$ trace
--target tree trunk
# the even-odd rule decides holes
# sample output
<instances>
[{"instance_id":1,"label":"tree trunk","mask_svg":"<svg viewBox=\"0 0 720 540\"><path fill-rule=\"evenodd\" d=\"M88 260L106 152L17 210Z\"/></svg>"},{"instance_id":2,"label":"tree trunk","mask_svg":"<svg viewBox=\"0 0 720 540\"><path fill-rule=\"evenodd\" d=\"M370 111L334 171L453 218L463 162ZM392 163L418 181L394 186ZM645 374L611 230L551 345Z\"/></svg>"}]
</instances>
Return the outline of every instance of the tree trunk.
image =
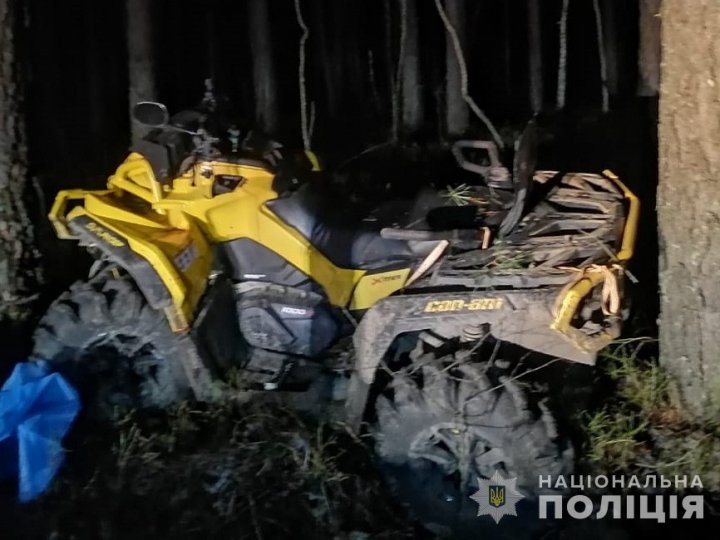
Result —
<instances>
[{"instance_id":1,"label":"tree trunk","mask_svg":"<svg viewBox=\"0 0 720 540\"><path fill-rule=\"evenodd\" d=\"M616 9L615 0L603 0L601 4L605 51L606 65L606 80L609 93L614 96L618 94L618 74L619 70L618 59L618 45L619 37L617 31Z\"/></svg>"},{"instance_id":2,"label":"tree trunk","mask_svg":"<svg viewBox=\"0 0 720 540\"><path fill-rule=\"evenodd\" d=\"M390 134L392 142L397 142L399 129L400 119L399 108L400 104L399 93L397 86L400 82L396 77L394 57L393 34L393 12L391 0L383 0L385 64L390 100L391 124Z\"/></svg>"},{"instance_id":3,"label":"tree trunk","mask_svg":"<svg viewBox=\"0 0 720 540\"><path fill-rule=\"evenodd\" d=\"M215 12L212 8L212 6L208 6L205 16L205 32L207 65L204 76L211 79L216 86L219 82L218 77L218 61L217 38L218 19Z\"/></svg>"},{"instance_id":4,"label":"tree trunk","mask_svg":"<svg viewBox=\"0 0 720 540\"><path fill-rule=\"evenodd\" d=\"M558 74L556 104L557 111L564 109L566 100L567 68L567 28L569 9L569 0L563 0L562 5L559 23L559 47Z\"/></svg>"},{"instance_id":5,"label":"tree trunk","mask_svg":"<svg viewBox=\"0 0 720 540\"><path fill-rule=\"evenodd\" d=\"M266 0L248 0L248 26L251 48L253 56L253 73L255 96L256 121L259 127L267 133L272 134L276 131L278 118L277 105L277 94L275 80L275 73L270 29L268 5Z\"/></svg>"},{"instance_id":6,"label":"tree trunk","mask_svg":"<svg viewBox=\"0 0 720 540\"><path fill-rule=\"evenodd\" d=\"M297 22L301 30L301 35L298 47L298 79L301 125L301 133L303 142L303 146L306 151L311 150L311 120L309 116L309 106L307 92L306 67L307 59L307 40L310 38L309 29L304 19L300 0L294 0L294 4Z\"/></svg>"},{"instance_id":7,"label":"tree trunk","mask_svg":"<svg viewBox=\"0 0 720 540\"><path fill-rule=\"evenodd\" d=\"M513 24L514 20L510 2L504 2L503 27L503 66L504 88L506 96L505 103L512 103L513 101L512 62L512 39L514 35L513 30Z\"/></svg>"},{"instance_id":8,"label":"tree trunk","mask_svg":"<svg viewBox=\"0 0 720 540\"><path fill-rule=\"evenodd\" d=\"M661 0L640 0L640 37L638 59L639 76L638 95L643 96L657 96L660 86L661 27L660 10ZM694 2L690 2L694 5L691 9L695 9Z\"/></svg>"},{"instance_id":9,"label":"tree trunk","mask_svg":"<svg viewBox=\"0 0 720 540\"><path fill-rule=\"evenodd\" d=\"M17 47L21 13L20 3L15 0L0 0L0 89L0 322L22 319L28 314L27 307L38 283L37 254L34 248L34 234L24 201L27 183L27 156L25 120L22 114L22 82Z\"/></svg>"},{"instance_id":10,"label":"tree trunk","mask_svg":"<svg viewBox=\"0 0 720 540\"><path fill-rule=\"evenodd\" d=\"M660 327L661 362L677 377L687 408L696 415L716 418L720 408L720 253L720 108L720 39L720 4L715 0L664 0L662 8L663 31L662 48L663 58L659 129L660 181L658 196L658 216L660 243L661 318Z\"/></svg>"},{"instance_id":11,"label":"tree trunk","mask_svg":"<svg viewBox=\"0 0 720 540\"><path fill-rule=\"evenodd\" d=\"M422 90L420 72L420 58L417 5L416 0L401 0L405 5L405 16L404 57L401 61L402 71L402 125L404 134L411 134L419 130L423 122L423 109Z\"/></svg>"},{"instance_id":12,"label":"tree trunk","mask_svg":"<svg viewBox=\"0 0 720 540\"><path fill-rule=\"evenodd\" d=\"M334 12L334 18L336 27L334 48L341 84L341 95L343 99L343 109L352 113L356 113L356 104L364 98L364 81L363 77L364 69L363 55L361 54L359 26L356 22L361 19L362 5L355 1L345 0L341 2L333 1L331 5Z\"/></svg>"},{"instance_id":13,"label":"tree trunk","mask_svg":"<svg viewBox=\"0 0 720 540\"><path fill-rule=\"evenodd\" d=\"M82 34L85 41L84 56L82 60L85 64L83 71L87 78L82 84L87 88L87 101L85 105L88 117L89 135L93 141L101 142L105 134L103 122L106 104L102 100L103 72L102 66L105 61L102 49L97 46L101 29L97 23L96 9L102 6L86 6L82 13Z\"/></svg>"},{"instance_id":14,"label":"tree trunk","mask_svg":"<svg viewBox=\"0 0 720 540\"><path fill-rule=\"evenodd\" d=\"M336 79L334 69L334 63L331 54L328 34L329 26L325 3L321 0L314 0L309 3L309 9L312 9L313 25L311 29L314 44L310 46L315 52L315 58L316 66L315 73L321 73L325 92L324 99L321 100L324 108L325 117L332 118L336 118L339 111L339 100L336 85Z\"/></svg>"},{"instance_id":15,"label":"tree trunk","mask_svg":"<svg viewBox=\"0 0 720 540\"><path fill-rule=\"evenodd\" d=\"M153 37L152 4L150 0L127 0L127 35L129 86L129 106L131 110L138 101L157 99L157 93L154 72ZM136 142L146 133L147 129L133 120L131 115L130 121L132 142Z\"/></svg>"},{"instance_id":16,"label":"tree trunk","mask_svg":"<svg viewBox=\"0 0 720 540\"><path fill-rule=\"evenodd\" d=\"M446 31L446 124L448 136L461 136L466 132L469 124L469 114L468 107L463 97L460 67L450 34ZM465 52L465 0L445 0L445 10L450 23L454 28L460 43L461 49Z\"/></svg>"},{"instance_id":17,"label":"tree trunk","mask_svg":"<svg viewBox=\"0 0 720 540\"><path fill-rule=\"evenodd\" d=\"M609 112L609 93L607 83L607 70L606 53L605 36L603 27L602 12L600 6L600 0L593 0L593 7L595 18L600 71L601 87L602 111L605 113Z\"/></svg>"},{"instance_id":18,"label":"tree trunk","mask_svg":"<svg viewBox=\"0 0 720 540\"><path fill-rule=\"evenodd\" d=\"M528 0L527 4L528 8L528 29L529 63L530 97L531 106L534 113L538 113L542 110L543 102L542 52L540 12L539 0Z\"/></svg>"}]
</instances>

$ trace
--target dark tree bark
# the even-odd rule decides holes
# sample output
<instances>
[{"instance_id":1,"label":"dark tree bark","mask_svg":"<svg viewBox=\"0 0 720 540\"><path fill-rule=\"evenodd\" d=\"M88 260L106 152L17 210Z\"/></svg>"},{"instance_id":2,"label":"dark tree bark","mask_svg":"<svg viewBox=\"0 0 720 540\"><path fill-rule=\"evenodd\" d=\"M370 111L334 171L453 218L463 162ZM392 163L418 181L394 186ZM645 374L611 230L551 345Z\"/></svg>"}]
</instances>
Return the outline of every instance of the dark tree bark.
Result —
<instances>
[{"instance_id":1,"label":"dark tree bark","mask_svg":"<svg viewBox=\"0 0 720 540\"><path fill-rule=\"evenodd\" d=\"M154 72L152 4L150 0L127 0L127 37L129 81L129 106L131 110L138 101L151 100L157 100L157 93ZM146 129L130 117L132 142L136 142L146 133Z\"/></svg>"},{"instance_id":2,"label":"dark tree bark","mask_svg":"<svg viewBox=\"0 0 720 540\"><path fill-rule=\"evenodd\" d=\"M307 42L310 36L309 29L305 21L300 0L294 0L296 19L301 31L301 35L298 46L298 86L299 96L301 133L303 142L303 146L306 151L311 150L311 144L312 130L310 114L310 107L308 99L306 73L307 53Z\"/></svg>"},{"instance_id":3,"label":"dark tree bark","mask_svg":"<svg viewBox=\"0 0 720 540\"><path fill-rule=\"evenodd\" d=\"M450 34L446 31L446 128L449 136L461 136L466 132L469 124L469 112L468 107L463 97L460 66ZM465 0L445 0L445 10L450 23L454 28L464 53L465 50Z\"/></svg>"},{"instance_id":4,"label":"dark tree bark","mask_svg":"<svg viewBox=\"0 0 720 540\"><path fill-rule=\"evenodd\" d=\"M394 51L393 12L391 0L383 0L384 40L384 49L385 69L390 99L390 105L391 119L390 134L392 142L397 142L398 138L400 121L400 91L397 85L401 84L396 75L396 64L394 60Z\"/></svg>"},{"instance_id":5,"label":"dark tree bark","mask_svg":"<svg viewBox=\"0 0 720 540\"><path fill-rule=\"evenodd\" d=\"M345 0L341 2L331 1L331 8L334 13L336 39L333 44L338 74L339 74L340 95L344 98L342 103L343 109L352 112L356 112L356 105L363 97L364 84L363 75L365 71L364 57L361 52L360 41L360 20L362 5L355 1Z\"/></svg>"},{"instance_id":6,"label":"dark tree bark","mask_svg":"<svg viewBox=\"0 0 720 540\"><path fill-rule=\"evenodd\" d=\"M567 71L567 55L568 41L567 30L570 2L570 0L562 0L562 4L559 25L559 35L558 40L559 46L558 69L557 91L556 98L556 110L564 110L566 99Z\"/></svg>"},{"instance_id":7,"label":"dark tree bark","mask_svg":"<svg viewBox=\"0 0 720 540\"><path fill-rule=\"evenodd\" d=\"M88 98L86 104L90 134L94 139L101 139L103 135L103 123L105 102L103 103L102 95L103 75L102 65L104 61L102 49L97 46L99 34L102 30L97 23L94 5L93 8L85 9L82 14L83 18L83 33L86 45L84 59L85 66L84 71L87 77L86 85Z\"/></svg>"},{"instance_id":8,"label":"dark tree bark","mask_svg":"<svg viewBox=\"0 0 720 540\"><path fill-rule=\"evenodd\" d=\"M503 66L504 88L506 95L506 102L511 103L513 97L512 93L513 89L512 78L512 47L513 27L512 23L514 22L512 7L510 2L504 2L503 23L504 28L503 37Z\"/></svg>"},{"instance_id":9,"label":"dark tree bark","mask_svg":"<svg viewBox=\"0 0 720 540\"><path fill-rule=\"evenodd\" d=\"M600 69L602 108L603 113L609 112L609 92L607 84L607 65L606 54L605 33L603 25L603 17L600 5L600 0L593 0L593 8L595 17L597 42L598 46L598 53Z\"/></svg>"},{"instance_id":10,"label":"dark tree bark","mask_svg":"<svg viewBox=\"0 0 720 540\"><path fill-rule=\"evenodd\" d=\"M662 0L640 0L640 38L638 58L639 77L638 96L654 96L658 95L660 84L661 27L660 8Z\"/></svg>"},{"instance_id":11,"label":"dark tree bark","mask_svg":"<svg viewBox=\"0 0 720 540\"><path fill-rule=\"evenodd\" d=\"M217 33L218 23L217 14L210 6L205 13L205 24L207 67L205 75L209 78L216 84L218 83L218 67Z\"/></svg>"},{"instance_id":12,"label":"dark tree bark","mask_svg":"<svg viewBox=\"0 0 720 540\"><path fill-rule=\"evenodd\" d=\"M308 9L312 9L312 14L313 24L311 28L311 33L313 37L313 44L310 46L315 53L316 65L316 72L321 74L324 88L324 98L322 101L324 111L329 118L335 118L339 110L338 95L335 81L334 64L329 46L328 31L329 23L328 25L325 3L321 0L316 0L309 2Z\"/></svg>"},{"instance_id":13,"label":"dark tree bark","mask_svg":"<svg viewBox=\"0 0 720 540\"><path fill-rule=\"evenodd\" d=\"M616 11L615 0L603 0L601 4L606 64L606 82L608 90L611 95L617 95L618 91L618 73L619 69L618 62L618 44L619 38L617 31Z\"/></svg>"},{"instance_id":14,"label":"dark tree bark","mask_svg":"<svg viewBox=\"0 0 720 540\"><path fill-rule=\"evenodd\" d=\"M402 130L406 135L418 132L423 122L423 95L421 83L418 17L416 0L400 0L404 5L405 21L404 25L405 30L404 43L404 56L401 60L402 108Z\"/></svg>"},{"instance_id":15,"label":"dark tree bark","mask_svg":"<svg viewBox=\"0 0 720 540\"><path fill-rule=\"evenodd\" d=\"M530 97L531 106L534 113L539 113L542 109L544 97L543 92L542 61L542 47L541 32L540 9L539 0L528 0L527 4L528 8L528 29L529 63Z\"/></svg>"},{"instance_id":16,"label":"dark tree bark","mask_svg":"<svg viewBox=\"0 0 720 540\"><path fill-rule=\"evenodd\" d=\"M275 78L275 67L272 46L272 37L270 31L269 9L266 0L248 0L248 28L253 59L253 75L255 95L256 121L260 128L270 135L276 131L278 125L277 92Z\"/></svg>"},{"instance_id":17,"label":"dark tree bark","mask_svg":"<svg viewBox=\"0 0 720 540\"><path fill-rule=\"evenodd\" d=\"M660 243L661 318L660 327L661 361L678 379L686 405L692 413L717 419L720 408L720 248L720 80L720 4L714 0L664 0L662 7L663 34L662 41L663 64L660 103L660 182L658 194L658 216Z\"/></svg>"},{"instance_id":18,"label":"dark tree bark","mask_svg":"<svg viewBox=\"0 0 720 540\"><path fill-rule=\"evenodd\" d=\"M0 241L0 322L22 319L28 314L28 303L32 298L39 280L38 259L34 244L34 236L24 199L27 184L27 153L25 123L22 99L23 89L17 45L22 6L15 0L0 0Z\"/></svg>"}]
</instances>

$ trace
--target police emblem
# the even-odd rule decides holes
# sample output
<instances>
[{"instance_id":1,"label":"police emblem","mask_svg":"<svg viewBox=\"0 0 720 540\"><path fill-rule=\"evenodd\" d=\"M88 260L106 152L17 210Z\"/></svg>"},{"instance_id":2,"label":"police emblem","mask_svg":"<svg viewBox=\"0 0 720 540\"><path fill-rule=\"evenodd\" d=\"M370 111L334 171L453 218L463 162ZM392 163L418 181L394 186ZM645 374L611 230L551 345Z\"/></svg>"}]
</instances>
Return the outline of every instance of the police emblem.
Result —
<instances>
[{"instance_id":1,"label":"police emblem","mask_svg":"<svg viewBox=\"0 0 720 540\"><path fill-rule=\"evenodd\" d=\"M479 490L469 497L478 503L478 516L489 515L497 524L502 517L507 515L516 516L516 504L525 497L517 490L516 486L517 478L512 478L506 479L501 475L499 471L495 472L490 480L478 479Z\"/></svg>"}]
</instances>

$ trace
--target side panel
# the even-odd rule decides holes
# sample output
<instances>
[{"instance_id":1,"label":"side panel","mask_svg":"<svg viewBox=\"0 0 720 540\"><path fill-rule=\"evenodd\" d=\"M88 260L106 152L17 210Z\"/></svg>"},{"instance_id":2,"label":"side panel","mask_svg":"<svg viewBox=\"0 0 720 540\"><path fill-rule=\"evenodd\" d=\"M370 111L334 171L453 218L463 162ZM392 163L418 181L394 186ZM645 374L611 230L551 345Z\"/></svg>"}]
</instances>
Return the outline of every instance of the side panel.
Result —
<instances>
[{"instance_id":1,"label":"side panel","mask_svg":"<svg viewBox=\"0 0 720 540\"><path fill-rule=\"evenodd\" d=\"M354 291L350 309L355 310L363 310L368 309L381 299L389 296L401 288L405 283L410 272L410 268L403 268L389 271L367 274L360 279Z\"/></svg>"},{"instance_id":2,"label":"side panel","mask_svg":"<svg viewBox=\"0 0 720 540\"><path fill-rule=\"evenodd\" d=\"M297 288L322 294L323 288L307 275L292 265L276 253L248 238L242 238L236 240L225 242L217 246L222 257L226 259L233 279L237 281L260 281Z\"/></svg>"},{"instance_id":3,"label":"side panel","mask_svg":"<svg viewBox=\"0 0 720 540\"><path fill-rule=\"evenodd\" d=\"M275 285L269 285L264 288L250 290L240 295L238 305L239 324L244 337L250 346L257 348L303 356L314 357L323 352L337 337L339 328L330 306L322 296Z\"/></svg>"},{"instance_id":4,"label":"side panel","mask_svg":"<svg viewBox=\"0 0 720 540\"><path fill-rule=\"evenodd\" d=\"M465 331L474 332L481 325L487 325L488 331L497 338L546 354L585 364L594 364L596 353L599 348L587 350L551 328L554 318L552 310L558 291L554 288L522 291L478 291L474 293L439 293L428 295L423 294L391 297L380 301L362 319L354 335L354 341L357 358L356 369L367 384L371 383L375 375L375 368L397 336L404 333L429 330L441 336L451 337L462 335Z\"/></svg>"},{"instance_id":5,"label":"side panel","mask_svg":"<svg viewBox=\"0 0 720 540\"><path fill-rule=\"evenodd\" d=\"M164 309L173 331L184 332L189 329L196 308L205 289L212 262L211 249L198 227L191 225L188 230L168 228L152 228L111 219L89 216L83 208L78 207L71 212L67 225L85 244L97 247L111 259L125 268L135 279L150 304L157 309Z\"/></svg>"},{"instance_id":6,"label":"side panel","mask_svg":"<svg viewBox=\"0 0 720 540\"><path fill-rule=\"evenodd\" d=\"M68 227L78 238L82 244L94 246L101 250L108 259L126 270L137 284L151 307L158 310L167 308L172 305L172 297L167 287L149 261L131 250L126 240L114 234L86 215L82 215L69 222Z\"/></svg>"},{"instance_id":7,"label":"side panel","mask_svg":"<svg viewBox=\"0 0 720 540\"><path fill-rule=\"evenodd\" d=\"M559 290L554 288L520 291L479 291L467 293L444 293L395 296L379 301L362 319L353 337L356 358L346 406L347 421L355 429L359 428L368 395L379 365L396 337L406 333L429 331L443 338L448 338L488 331L497 339L510 342L535 351L589 365L594 364L597 350L585 350L550 327L554 319L552 309Z\"/></svg>"},{"instance_id":8,"label":"side panel","mask_svg":"<svg viewBox=\"0 0 720 540\"><path fill-rule=\"evenodd\" d=\"M278 197L272 186L273 176L263 169L245 166L228 165L223 168L213 164L213 174L233 174L242 176L245 180L235 191L212 197L194 193L191 188L178 181L176 186L158 206L167 210L169 216L178 211L194 217L201 225L212 242L217 244L241 239L251 240L273 252L319 284L333 305L348 306L357 281L364 275L365 271L338 267L317 250L296 230L284 222L267 207L265 203Z\"/></svg>"},{"instance_id":9,"label":"side panel","mask_svg":"<svg viewBox=\"0 0 720 540\"><path fill-rule=\"evenodd\" d=\"M239 366L243 360L242 353L243 342L238 323L235 294L229 279L221 275L210 285L201 302L191 333L192 338L201 357L215 378L224 376L231 367Z\"/></svg>"},{"instance_id":10,"label":"side panel","mask_svg":"<svg viewBox=\"0 0 720 540\"><path fill-rule=\"evenodd\" d=\"M356 283L365 271L337 267L318 251L296 230L283 222L252 195L238 196L234 193L218 197L217 205L208 209L205 217L210 237L217 243L243 239L251 240L273 252L319 284L334 306L347 306ZM218 199L228 198L223 202Z\"/></svg>"}]
</instances>

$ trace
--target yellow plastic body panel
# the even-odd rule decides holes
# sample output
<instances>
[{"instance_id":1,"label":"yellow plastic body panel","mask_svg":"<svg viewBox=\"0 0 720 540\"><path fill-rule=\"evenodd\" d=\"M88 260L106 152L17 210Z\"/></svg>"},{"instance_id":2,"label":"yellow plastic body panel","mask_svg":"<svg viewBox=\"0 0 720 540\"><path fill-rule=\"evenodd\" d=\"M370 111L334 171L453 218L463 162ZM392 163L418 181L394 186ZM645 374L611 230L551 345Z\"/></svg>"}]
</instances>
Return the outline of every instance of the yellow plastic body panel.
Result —
<instances>
[{"instance_id":1,"label":"yellow plastic body panel","mask_svg":"<svg viewBox=\"0 0 720 540\"><path fill-rule=\"evenodd\" d=\"M107 191L99 191L91 192L83 190L63 190L58 193L55 199L48 217L56 232L59 239L71 239L76 238L68 229L65 217L67 213L67 206L70 201L85 201L86 197L91 193L98 195L104 195L111 192Z\"/></svg>"},{"instance_id":2,"label":"yellow plastic body panel","mask_svg":"<svg viewBox=\"0 0 720 540\"><path fill-rule=\"evenodd\" d=\"M195 220L214 244L242 238L250 239L274 252L321 285L333 305L346 306L350 300L355 284L365 274L364 270L348 269L337 267L315 248L299 232L276 216L265 204L279 196L272 188L273 176L269 171L259 167L214 162L198 164L194 170L177 179L173 187L156 206L163 209L169 217L179 219L178 214ZM233 192L211 197L212 178L216 175L242 176L246 181Z\"/></svg>"},{"instance_id":3,"label":"yellow plastic body panel","mask_svg":"<svg viewBox=\"0 0 720 540\"><path fill-rule=\"evenodd\" d=\"M79 216L88 216L126 241L131 250L146 259L157 272L172 296L175 313L167 313L174 330L185 330L192 321L195 309L204 290L212 262L211 244L240 239L249 239L271 250L317 282L326 293L330 302L336 306L366 309L403 286L409 274L410 268L366 276L367 270L337 267L296 230L285 223L267 207L266 203L278 197L272 186L274 175L260 166L222 162L199 162L166 186L156 182L150 164L139 154L133 152L108 180L108 191L66 191L59 194L49 216L60 238L72 238L66 223ZM216 175L242 177L241 181L233 191L213 196L212 189ZM193 261L185 270L178 268L177 257L192 245ZM83 202L65 215L68 202L74 200Z\"/></svg>"},{"instance_id":4,"label":"yellow plastic body panel","mask_svg":"<svg viewBox=\"0 0 720 540\"><path fill-rule=\"evenodd\" d=\"M410 268L404 268L402 269L364 275L358 283L355 289L350 308L354 310L363 310L368 309L378 301L392 294L403 287L408 278L410 272Z\"/></svg>"},{"instance_id":5,"label":"yellow plastic body panel","mask_svg":"<svg viewBox=\"0 0 720 540\"><path fill-rule=\"evenodd\" d=\"M111 234L116 235L126 243L130 250L148 261L160 278L167 289L172 299L172 307L166 310L171 325L174 331L181 332L188 330L198 303L205 290L212 263L212 255L210 246L199 227L192 226L185 230L169 227L149 226L90 213L84 207L77 207L68 214L68 221L83 215L93 218L92 225L98 223L113 234L95 230L93 232L111 245L118 247Z\"/></svg>"},{"instance_id":6,"label":"yellow plastic body panel","mask_svg":"<svg viewBox=\"0 0 720 540\"><path fill-rule=\"evenodd\" d=\"M155 181L155 177L149 162L137 153L131 153L125 161L120 166L114 175L110 177L108 185L111 189L114 188L126 191L151 203L160 201L162 197L162 187L159 183Z\"/></svg>"}]
</instances>

